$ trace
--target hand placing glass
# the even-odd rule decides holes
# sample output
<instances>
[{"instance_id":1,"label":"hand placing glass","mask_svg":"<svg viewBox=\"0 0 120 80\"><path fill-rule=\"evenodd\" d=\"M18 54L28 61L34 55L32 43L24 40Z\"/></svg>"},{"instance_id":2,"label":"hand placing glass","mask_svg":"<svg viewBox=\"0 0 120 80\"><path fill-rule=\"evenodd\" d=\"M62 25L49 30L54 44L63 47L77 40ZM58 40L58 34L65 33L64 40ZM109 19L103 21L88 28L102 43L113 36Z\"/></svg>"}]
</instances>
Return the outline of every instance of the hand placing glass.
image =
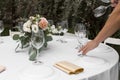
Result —
<instances>
[{"instance_id":1,"label":"hand placing glass","mask_svg":"<svg viewBox=\"0 0 120 80\"><path fill-rule=\"evenodd\" d=\"M39 50L43 45L45 41L44 36L44 34L43 30L39 30L37 33L33 32L32 31L31 42L32 46L36 48L37 50L37 54L36 58L35 63L40 64L38 63L42 63L42 62L38 60L39 54Z\"/></svg>"},{"instance_id":2,"label":"hand placing glass","mask_svg":"<svg viewBox=\"0 0 120 80\"><path fill-rule=\"evenodd\" d=\"M4 24L2 20L0 20L0 36L1 34L4 30ZM3 41L0 37L0 43L3 43Z\"/></svg>"},{"instance_id":3,"label":"hand placing glass","mask_svg":"<svg viewBox=\"0 0 120 80\"><path fill-rule=\"evenodd\" d=\"M74 32L77 38L79 45L75 48L78 49L79 49L85 44L84 39L85 37L86 39L86 29L85 25L81 23L78 23L75 25ZM87 42L87 41L86 40L86 42Z\"/></svg>"}]
</instances>

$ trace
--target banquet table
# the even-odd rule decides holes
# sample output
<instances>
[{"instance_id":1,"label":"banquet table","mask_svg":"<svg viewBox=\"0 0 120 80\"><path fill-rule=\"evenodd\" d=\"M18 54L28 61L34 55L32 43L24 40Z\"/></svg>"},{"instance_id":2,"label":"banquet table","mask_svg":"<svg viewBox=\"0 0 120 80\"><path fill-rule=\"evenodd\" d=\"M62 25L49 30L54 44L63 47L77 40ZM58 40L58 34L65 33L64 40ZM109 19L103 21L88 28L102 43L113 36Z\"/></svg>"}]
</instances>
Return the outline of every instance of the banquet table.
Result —
<instances>
[{"instance_id":1,"label":"banquet table","mask_svg":"<svg viewBox=\"0 0 120 80\"><path fill-rule=\"evenodd\" d=\"M63 37L62 38L67 41L67 43L63 43L56 41L56 40L61 37L55 36L53 34L53 40L49 42L47 48L43 49L40 53L39 60L43 62L43 64L37 66L45 65L51 69L54 72L45 79L43 78L38 79L40 80L118 80L118 62L119 58L118 54L114 49L107 45L100 43L100 45L96 48L88 52L89 53L85 56L78 56L78 50L74 48L78 45L78 43L75 36L70 34L68 34ZM35 68L33 62L34 61L30 61L29 58L28 50L26 49L17 53L15 51L16 45L17 47L17 42L13 40L12 40L11 36L2 37L3 41L4 39L4 43L0 44L0 65L4 65L6 68L6 70L4 72L0 73L0 80L27 80L27 78L21 78L23 75L26 69L27 69L32 66ZM60 70L53 66L57 61L68 61L75 64L80 66L84 68L84 71L78 74L74 74L70 75ZM37 74L34 72L29 72L29 74L31 73L32 75L34 73L39 76L42 74ZM45 74L48 75L46 74L51 73L49 72ZM31 80L33 79L28 79ZM24 77L26 77L25 75Z\"/></svg>"}]
</instances>

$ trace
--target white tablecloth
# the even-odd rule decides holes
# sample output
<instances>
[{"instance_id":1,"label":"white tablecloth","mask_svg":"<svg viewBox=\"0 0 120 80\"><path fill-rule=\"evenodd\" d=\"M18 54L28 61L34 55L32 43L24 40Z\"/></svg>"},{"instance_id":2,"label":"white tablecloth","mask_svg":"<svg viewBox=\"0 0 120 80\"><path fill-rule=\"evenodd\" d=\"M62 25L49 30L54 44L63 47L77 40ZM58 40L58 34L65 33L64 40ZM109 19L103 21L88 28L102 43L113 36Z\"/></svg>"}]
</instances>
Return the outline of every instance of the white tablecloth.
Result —
<instances>
[{"instance_id":1,"label":"white tablecloth","mask_svg":"<svg viewBox=\"0 0 120 80\"><path fill-rule=\"evenodd\" d=\"M117 52L112 48L106 45L102 44L101 44L96 48L88 53L86 57L83 57L77 56L78 52L79 51L74 48L78 45L76 38L73 36L67 36L63 39L67 40L67 43L60 43L55 40L59 38L57 36L53 36L53 41L52 41L48 43L48 47L40 52L40 56L39 59L46 65L50 67L54 70L55 74L54 75L58 77L56 80L118 80L118 61L119 57ZM24 71L25 68L26 70L29 66L33 65L32 62L27 58L29 58L28 51L18 52L20 53L15 53L15 51L14 50L17 45L18 44L14 41L12 39L9 35L8 37L3 37L4 43L0 44L0 65L2 65L6 66L6 71L0 73L0 80L20 80L18 76L19 75L21 75L21 71ZM80 66L84 68L84 72L81 73L76 75L69 75L58 69L53 66L55 63L63 60L69 61Z\"/></svg>"}]
</instances>

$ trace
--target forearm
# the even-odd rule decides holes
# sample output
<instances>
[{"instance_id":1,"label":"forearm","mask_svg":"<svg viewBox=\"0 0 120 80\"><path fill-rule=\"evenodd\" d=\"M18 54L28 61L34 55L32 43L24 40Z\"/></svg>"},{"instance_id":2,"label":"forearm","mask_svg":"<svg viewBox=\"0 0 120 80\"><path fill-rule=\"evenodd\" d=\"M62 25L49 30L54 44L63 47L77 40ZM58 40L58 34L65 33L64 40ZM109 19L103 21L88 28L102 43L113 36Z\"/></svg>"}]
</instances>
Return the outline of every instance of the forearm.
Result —
<instances>
[{"instance_id":1,"label":"forearm","mask_svg":"<svg viewBox=\"0 0 120 80\"><path fill-rule=\"evenodd\" d=\"M103 28L99 33L94 40L95 41L98 43L102 42L103 41L108 37L115 33L119 28L120 30L120 1L114 10L111 14L107 21L106 22L106 23Z\"/></svg>"}]
</instances>

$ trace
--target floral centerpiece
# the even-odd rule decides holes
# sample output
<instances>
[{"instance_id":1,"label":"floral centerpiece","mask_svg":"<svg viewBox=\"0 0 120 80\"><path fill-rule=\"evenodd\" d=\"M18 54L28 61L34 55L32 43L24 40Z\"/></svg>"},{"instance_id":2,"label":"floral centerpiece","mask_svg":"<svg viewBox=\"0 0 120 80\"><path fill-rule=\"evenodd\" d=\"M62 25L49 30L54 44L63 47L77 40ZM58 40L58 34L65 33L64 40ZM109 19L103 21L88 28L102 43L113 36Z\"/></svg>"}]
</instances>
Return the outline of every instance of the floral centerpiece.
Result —
<instances>
[{"instance_id":1,"label":"floral centerpiece","mask_svg":"<svg viewBox=\"0 0 120 80\"><path fill-rule=\"evenodd\" d=\"M50 30L49 26L50 27L48 24L48 22L46 18L41 16L37 14L38 15L32 16L30 16L28 20L23 24L23 32L22 30L21 34L17 34L13 35L13 40L18 40L16 41L20 43L18 45L15 50L16 52L17 50L18 46L19 47L22 49L23 49L27 47L31 47L29 48L29 52L30 56L29 59L33 61L33 59L34 61L37 55L37 52L35 48L31 45L30 46L31 38L32 31L36 33L40 30L43 30L44 32L44 36L45 40L44 44L42 48L40 48L39 50L40 52L43 47L48 47L47 46L47 42L52 40L52 38L50 34L48 33L50 33L49 28Z\"/></svg>"}]
</instances>

